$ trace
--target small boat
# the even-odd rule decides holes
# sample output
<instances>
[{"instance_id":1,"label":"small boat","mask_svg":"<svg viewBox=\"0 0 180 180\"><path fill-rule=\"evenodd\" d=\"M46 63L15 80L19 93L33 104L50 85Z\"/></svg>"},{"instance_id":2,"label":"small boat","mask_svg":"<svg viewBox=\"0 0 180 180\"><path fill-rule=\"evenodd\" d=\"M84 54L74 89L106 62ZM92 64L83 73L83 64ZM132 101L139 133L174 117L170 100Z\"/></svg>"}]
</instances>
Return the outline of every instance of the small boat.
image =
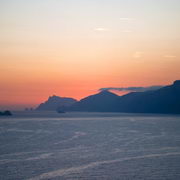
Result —
<instances>
[{"instance_id":1,"label":"small boat","mask_svg":"<svg viewBox=\"0 0 180 180\"><path fill-rule=\"evenodd\" d=\"M56 111L59 113L65 113L65 111L59 110Z\"/></svg>"}]
</instances>

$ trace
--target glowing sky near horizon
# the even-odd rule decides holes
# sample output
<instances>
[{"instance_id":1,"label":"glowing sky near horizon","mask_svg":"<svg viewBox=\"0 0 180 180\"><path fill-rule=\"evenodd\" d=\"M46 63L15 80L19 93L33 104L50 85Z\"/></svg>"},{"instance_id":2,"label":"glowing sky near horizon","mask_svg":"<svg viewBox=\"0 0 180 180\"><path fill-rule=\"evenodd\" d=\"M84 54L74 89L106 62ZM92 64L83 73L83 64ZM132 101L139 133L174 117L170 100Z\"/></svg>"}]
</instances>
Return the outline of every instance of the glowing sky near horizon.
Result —
<instances>
[{"instance_id":1,"label":"glowing sky near horizon","mask_svg":"<svg viewBox=\"0 0 180 180\"><path fill-rule=\"evenodd\" d=\"M45 100L49 96L53 94L64 96L73 97L79 99L90 94L96 93L99 88L108 87L117 87L140 86L163 85L170 84L175 80L180 78L180 0L70 0L0 0L0 103L0 107L29 106L35 105Z\"/></svg>"}]
</instances>

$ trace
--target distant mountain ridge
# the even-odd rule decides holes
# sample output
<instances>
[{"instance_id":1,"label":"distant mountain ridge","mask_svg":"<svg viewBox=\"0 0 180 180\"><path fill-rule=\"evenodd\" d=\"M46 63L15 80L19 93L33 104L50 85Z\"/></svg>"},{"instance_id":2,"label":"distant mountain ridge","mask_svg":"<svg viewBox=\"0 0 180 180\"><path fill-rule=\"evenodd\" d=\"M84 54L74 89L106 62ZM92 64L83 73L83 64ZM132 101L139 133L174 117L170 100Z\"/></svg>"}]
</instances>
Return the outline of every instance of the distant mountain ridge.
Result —
<instances>
[{"instance_id":1,"label":"distant mountain ridge","mask_svg":"<svg viewBox=\"0 0 180 180\"><path fill-rule=\"evenodd\" d=\"M113 105L118 109L115 109L119 112L123 112L142 113L175 113L179 114L180 112L180 80L176 81L171 85L163 87L158 90L142 92L138 92L130 93L126 95L120 97L119 100Z\"/></svg>"},{"instance_id":2,"label":"distant mountain ridge","mask_svg":"<svg viewBox=\"0 0 180 180\"><path fill-rule=\"evenodd\" d=\"M62 108L70 106L76 102L77 102L77 100L72 98L66 97L61 97L54 95L52 96L50 96L47 101L44 101L46 102L40 104L36 109L36 110L43 111L54 111L60 109L58 108Z\"/></svg>"},{"instance_id":3,"label":"distant mountain ridge","mask_svg":"<svg viewBox=\"0 0 180 180\"><path fill-rule=\"evenodd\" d=\"M69 109L71 111L88 111L93 112L91 111L100 112L116 112L137 113L164 113L168 114L169 113L180 114L180 80L177 80L171 85L163 87L157 90L148 91L142 92L132 92L122 96L119 96L113 93L107 91L103 91L97 94L89 96L72 105Z\"/></svg>"},{"instance_id":4,"label":"distant mountain ridge","mask_svg":"<svg viewBox=\"0 0 180 180\"><path fill-rule=\"evenodd\" d=\"M73 111L96 112L114 112L137 113L153 113L180 114L180 80L177 80L171 85L163 87L157 90L154 90L142 92L132 92L122 96L119 96L107 90L102 91L96 94L88 96L78 101L72 98L63 98L56 96L49 97L49 99L44 103L40 104L37 110L58 110Z\"/></svg>"},{"instance_id":5,"label":"distant mountain ridge","mask_svg":"<svg viewBox=\"0 0 180 180\"><path fill-rule=\"evenodd\" d=\"M82 99L78 102L74 103L69 109L72 111L85 111L96 112L94 111L106 112L111 110L112 112L111 105L113 108L113 104L114 102L119 96L115 94L105 90L106 91L101 91L100 93L86 97Z\"/></svg>"}]
</instances>

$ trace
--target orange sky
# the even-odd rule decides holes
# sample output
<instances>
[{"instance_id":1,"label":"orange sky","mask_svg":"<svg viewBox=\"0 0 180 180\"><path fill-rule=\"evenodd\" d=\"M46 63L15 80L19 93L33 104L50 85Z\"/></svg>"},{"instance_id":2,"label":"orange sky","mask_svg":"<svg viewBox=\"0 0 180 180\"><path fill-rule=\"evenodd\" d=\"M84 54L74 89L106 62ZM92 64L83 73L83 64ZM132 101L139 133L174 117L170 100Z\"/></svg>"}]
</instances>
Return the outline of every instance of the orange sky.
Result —
<instances>
[{"instance_id":1,"label":"orange sky","mask_svg":"<svg viewBox=\"0 0 180 180\"><path fill-rule=\"evenodd\" d=\"M14 109L17 107L35 106L48 98L48 96L55 94L61 96L73 97L78 99L97 92L98 89L104 87L117 87L140 86L163 85L170 84L175 80L180 78L180 24L179 20L180 16L180 2L176 0L168 0L165 2L161 0L152 2L139 0L118 1L114 0L110 1L94 0L91 3L86 0L71 1L65 1L45 0L42 2L33 0L29 2L23 2L19 0L0 1L0 60L1 64L0 69L0 108L10 107Z\"/></svg>"}]
</instances>

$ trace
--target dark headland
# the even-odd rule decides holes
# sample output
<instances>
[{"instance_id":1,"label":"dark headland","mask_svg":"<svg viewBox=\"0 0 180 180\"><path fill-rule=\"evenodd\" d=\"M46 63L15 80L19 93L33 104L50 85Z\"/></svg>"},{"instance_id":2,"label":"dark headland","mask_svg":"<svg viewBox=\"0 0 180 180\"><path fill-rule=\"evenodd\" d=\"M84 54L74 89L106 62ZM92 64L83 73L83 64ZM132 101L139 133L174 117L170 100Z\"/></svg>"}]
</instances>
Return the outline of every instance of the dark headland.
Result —
<instances>
[{"instance_id":1,"label":"dark headland","mask_svg":"<svg viewBox=\"0 0 180 180\"><path fill-rule=\"evenodd\" d=\"M13 114L8 110L7 110L3 112L0 111L0 116L11 116Z\"/></svg>"}]
</instances>

